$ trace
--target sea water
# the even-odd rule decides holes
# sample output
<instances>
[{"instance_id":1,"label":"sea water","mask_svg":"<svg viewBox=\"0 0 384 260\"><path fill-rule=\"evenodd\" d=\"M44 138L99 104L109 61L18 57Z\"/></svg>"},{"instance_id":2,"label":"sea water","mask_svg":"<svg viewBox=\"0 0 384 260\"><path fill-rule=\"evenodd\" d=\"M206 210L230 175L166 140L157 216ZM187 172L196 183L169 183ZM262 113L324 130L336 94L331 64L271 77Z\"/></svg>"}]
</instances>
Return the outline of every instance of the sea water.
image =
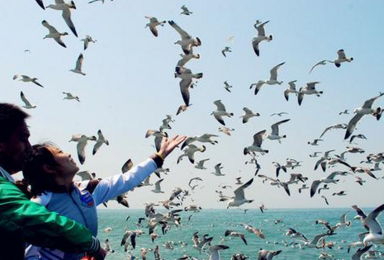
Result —
<instances>
[{"instance_id":1,"label":"sea water","mask_svg":"<svg viewBox=\"0 0 384 260\"><path fill-rule=\"evenodd\" d=\"M109 253L106 259L111 260L119 260L128 259L129 253L141 260L140 248L147 248L155 249L155 245L159 245L161 258L167 260L177 259L185 255L193 256L198 259L206 259L210 257L204 252L200 253L193 247L192 236L197 230L201 236L208 234L213 237L212 245L221 244L229 246L229 249L220 251L222 259L231 259L232 255L239 253L245 254L251 259L256 259L260 248L268 250L283 250L275 259L299 259L305 260L318 259L320 253L324 251L335 256L333 259L350 259L357 248L351 248L351 252L347 254L347 248L350 243L358 241L358 234L365 231L359 219L353 220L357 213L352 209L343 209L268 209L263 213L257 209L242 210L236 209L221 210L217 209L203 210L193 214L188 222L188 217L193 213L189 212L180 212L182 218L181 225L177 227L173 226L164 236L161 231L161 224L155 232L161 236L153 242L148 234L147 222L142 222L144 227L138 227L135 223L141 217L145 217L144 210L111 210L107 209L99 210L99 238L102 243L108 238L114 253ZM336 235L325 237L326 242L337 242L333 249L299 248L290 243L300 240L284 235L289 227L305 235L311 241L315 235L326 233L327 229L322 225L314 223L318 218L329 222L332 227L340 221L340 216L348 211L347 220L352 222L350 227L343 227L336 230ZM120 245L126 229L130 230L141 229L146 233L136 238L136 248L127 252ZM261 239L254 234L246 231L239 223L250 224L263 231L266 239ZM238 237L224 237L225 230L241 231L246 237L248 246ZM163 246L167 241L174 242L174 250L167 249ZM147 259L154 259L153 250L147 254ZM103 232L106 227L110 227L114 230L108 232ZM373 209L365 209L368 214ZM275 220L283 220L279 223L275 224ZM181 245L183 240L187 245ZM381 247L375 249L384 251ZM164 213L167 211L158 211Z\"/></svg>"}]
</instances>

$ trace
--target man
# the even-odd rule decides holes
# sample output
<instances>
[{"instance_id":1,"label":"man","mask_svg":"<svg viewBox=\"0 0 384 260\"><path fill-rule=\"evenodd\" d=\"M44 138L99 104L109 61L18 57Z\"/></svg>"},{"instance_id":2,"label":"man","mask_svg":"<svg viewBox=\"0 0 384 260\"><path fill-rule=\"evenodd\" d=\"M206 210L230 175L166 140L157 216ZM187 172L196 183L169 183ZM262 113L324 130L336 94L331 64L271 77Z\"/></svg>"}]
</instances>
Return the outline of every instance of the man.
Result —
<instances>
[{"instance_id":1,"label":"man","mask_svg":"<svg viewBox=\"0 0 384 260\"><path fill-rule=\"evenodd\" d=\"M98 260L105 259L105 252L100 246L100 242L83 226L65 217L60 216L56 213L48 211L45 207L31 202L26 196L15 184L12 175L22 170L26 154L31 148L29 141L30 134L25 121L29 116L19 108L11 104L4 103L0 103L0 260L20 260L24 259L24 251L26 243L44 247L55 248L69 252L88 252Z\"/></svg>"}]
</instances>

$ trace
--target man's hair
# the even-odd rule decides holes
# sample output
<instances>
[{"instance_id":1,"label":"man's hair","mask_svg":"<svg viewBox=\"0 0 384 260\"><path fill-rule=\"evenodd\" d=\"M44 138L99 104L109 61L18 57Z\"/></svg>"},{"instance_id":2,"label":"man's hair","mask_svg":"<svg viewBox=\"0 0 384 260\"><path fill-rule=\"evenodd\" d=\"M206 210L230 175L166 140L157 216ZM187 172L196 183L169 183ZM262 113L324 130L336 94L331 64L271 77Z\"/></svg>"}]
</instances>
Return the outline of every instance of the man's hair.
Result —
<instances>
[{"instance_id":1,"label":"man's hair","mask_svg":"<svg viewBox=\"0 0 384 260\"><path fill-rule=\"evenodd\" d=\"M29 115L22 110L17 106L12 104L6 103L0 103L0 142L4 142L8 141L13 131L15 131L25 119L29 117Z\"/></svg>"}]
</instances>

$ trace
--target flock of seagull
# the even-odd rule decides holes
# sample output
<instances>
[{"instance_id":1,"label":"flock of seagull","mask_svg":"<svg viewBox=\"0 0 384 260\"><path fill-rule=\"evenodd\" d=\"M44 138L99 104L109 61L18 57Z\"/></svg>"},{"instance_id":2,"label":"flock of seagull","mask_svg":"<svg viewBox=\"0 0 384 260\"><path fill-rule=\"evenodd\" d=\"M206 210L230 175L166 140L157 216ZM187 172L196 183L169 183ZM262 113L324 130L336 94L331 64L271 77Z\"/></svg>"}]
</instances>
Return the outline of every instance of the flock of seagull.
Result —
<instances>
[{"instance_id":1,"label":"flock of seagull","mask_svg":"<svg viewBox=\"0 0 384 260\"><path fill-rule=\"evenodd\" d=\"M328 206L329 202L323 191L337 185L341 178L353 177L359 185L365 185L365 178L379 180L375 172L380 170L384 160L384 152L367 154L361 164L376 164L373 168L369 166L351 166L344 157L348 154L365 154L364 150L358 147L350 146L339 155L333 154L335 150L314 153L308 156L318 159L313 170L321 169L325 173L337 165L344 167L344 171L335 171L308 184L308 177L298 173L291 173L288 181L279 180L280 173L299 168L302 162L288 157L285 162L272 162L276 168L275 177L259 174L261 167L257 160L258 156L273 153L261 147L265 140L282 142L287 136L281 132L291 119L283 119L271 125L270 133L265 129L257 131L253 136L251 144L243 149L243 154L249 159L245 164L254 164L256 169L253 177L244 182L238 176L232 185L236 187L231 196L224 195L224 190L231 189L231 185L219 185L220 190L216 191L219 202L226 202L226 208L238 207L255 201L246 197L245 192L259 177L261 183L283 188L287 195L291 195L292 187L299 185L298 192L302 195L307 188L310 196L320 195ZM177 187L171 192L169 199L145 204L145 215L135 224L139 227L147 227L149 235L153 243L159 236L156 231L159 226L164 236L174 226L180 226L182 222L180 211L192 212L189 218L203 209L197 205L185 205L186 200L203 182L203 178L195 177L188 182L189 189ZM195 49L202 45L202 40L190 34L173 20L161 21L152 16L145 16L149 21L146 25L154 37L159 37L159 27L169 25L177 32L180 39L173 43L180 45L182 52L181 59L176 63L174 77L180 79L179 86L183 102L178 109L176 116L190 108L191 91L198 80L203 78L203 73L194 73L185 66L193 59L200 60L200 54L195 53ZM384 209L384 204L367 214L357 206L353 207L366 232L359 235L360 240L349 246L348 251L352 247L360 247L352 256L353 260L361 259L365 253L365 259L379 259L379 253L371 249L372 244L384 244L384 237L381 226L377 219ZM291 227L288 227L286 236L292 238L292 247L323 249L318 259L335 259L324 249L333 247L325 242L325 238L335 237L337 229L348 228L351 224L343 214L340 222L333 226L324 220L317 220L316 224L323 224L327 231L317 235L311 240ZM337 124L327 127L319 137L307 144L313 146L319 146L323 136L331 130L346 130L344 139L349 139L350 144L354 144L357 139L364 140L368 139L362 134L353 135L357 125L366 114L380 120L383 110L379 107L374 107L374 102L381 97L384 93L378 95L365 101L362 106L353 110L354 115L347 124ZM212 145L218 145L217 134L206 133L201 135L188 137L180 148L182 153L177 160L179 164L186 157L196 170L207 170L205 163L210 159L195 160L196 152L203 153ZM223 242L231 242L225 237L240 238L246 246L248 240L240 230L225 230L223 239L216 245L208 234L201 236L197 232L192 235L193 248L200 252L206 252L212 260L220 260L220 251L229 249L231 245L224 245ZM86 157L86 147L89 142L95 142L92 154L95 155L102 145L110 145L100 129L96 135L74 134L69 142L76 142L79 161L84 164ZM320 96L324 93L315 87L321 82L309 82L302 88L296 89L296 80L291 80L283 94L287 102L292 95L297 96L298 104L301 105L306 94ZM78 36L75 26L71 19L71 9L76 9L75 3L56 0L54 4L45 6L42 0L35 0L42 9L50 9L61 11L63 18L73 35ZM273 41L273 35L266 35L265 28L270 21L257 20L254 26L258 33L251 41L256 56L260 56L263 43ZM217 109L211 113L220 125L218 131L230 136L234 129L227 127L224 118L234 117L234 113L228 112L221 99L213 102ZM271 85L282 85L283 81L279 80L278 73L286 63L282 62L272 68L268 79L258 81L250 85L250 89L254 89L254 95L258 95L262 88ZM170 124L176 121L168 114L157 130L147 130L145 138L154 137L154 146L158 152L162 139L168 136L166 130L171 128ZM128 230L124 233L121 244L134 260L133 251L136 247L136 237L146 233L140 229ZM309 74L318 67L333 64L338 68L343 63L353 62L353 57L347 57L344 50L340 48L337 52L337 58L321 60L310 69ZM47 21L43 19L42 24L49 32L43 39L50 38L63 47L67 48L63 38L70 35L66 32L60 32ZM139 187L154 186L153 193L167 193L160 188L163 180L161 173L166 175L171 171L167 168L160 168L155 172L159 179L152 185L149 176ZM261 249L257 253L259 260L269 260L284 254L283 250L276 251ZM267 238L261 229L253 226L249 223L238 223L245 231L253 234L260 239ZM15 74L12 79L32 84L44 88L37 78L24 75ZM244 106L244 114L240 117L243 124L261 115ZM75 67L71 72L86 76L82 69L84 57L82 53L78 56ZM148 251L154 251L155 259L161 259L159 245L154 249L140 248L142 259L146 259ZM20 97L26 109L37 109L21 91ZM96 174L85 171L77 174L83 180L97 178ZM68 92L63 92L64 99L80 102L80 97ZM223 165L218 163L211 174L219 177L226 175L222 173ZM95 39L87 35L83 40L85 52L91 43L97 43ZM129 207L126 194L122 194L115 199L122 205ZM122 167L122 173L129 171L134 165L129 158ZM180 15L190 16L194 14L183 4ZM232 256L232 260L249 258L243 254L239 253ZM233 50L226 45L221 51L224 57ZM345 196L347 191L342 190L333 192L332 196ZM113 253L109 240L105 240L105 249ZM224 89L230 93L232 86L225 80ZM157 212L158 205L168 210L165 214ZM270 115L281 117L288 113L282 112ZM187 255L178 259L198 259ZM266 209L263 203L259 209L263 214ZM170 242L163 247L168 248L176 246ZM348 115L350 111L344 110L339 115ZM104 5L104 0L91 0L90 4L101 1ZM104 232L111 232L114 228L108 227Z\"/></svg>"}]
</instances>

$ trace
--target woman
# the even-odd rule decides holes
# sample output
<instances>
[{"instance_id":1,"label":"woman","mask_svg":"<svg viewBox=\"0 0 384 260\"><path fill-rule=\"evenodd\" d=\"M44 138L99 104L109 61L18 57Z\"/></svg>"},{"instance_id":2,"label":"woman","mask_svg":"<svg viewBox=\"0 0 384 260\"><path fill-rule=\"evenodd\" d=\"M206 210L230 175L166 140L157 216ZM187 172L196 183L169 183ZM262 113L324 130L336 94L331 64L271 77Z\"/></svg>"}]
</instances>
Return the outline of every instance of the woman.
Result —
<instances>
[{"instance_id":1,"label":"woman","mask_svg":"<svg viewBox=\"0 0 384 260\"><path fill-rule=\"evenodd\" d=\"M53 145L45 144L33 146L33 151L23 170L23 174L26 182L31 186L32 200L47 207L51 211L57 212L61 215L66 216L86 226L95 237L97 235L98 223L96 206L132 189L138 185L153 172L159 167L161 167L165 158L172 152L175 147L187 138L176 136L171 139L165 138L158 153L152 156L143 162L133 168L125 174L120 174L100 180L83 181L78 183L74 183L73 179L79 169L69 153L65 153ZM26 259L54 259L77 260L82 258L86 254L69 254L56 249L40 248L33 246L29 246L26 252Z\"/></svg>"}]
</instances>

